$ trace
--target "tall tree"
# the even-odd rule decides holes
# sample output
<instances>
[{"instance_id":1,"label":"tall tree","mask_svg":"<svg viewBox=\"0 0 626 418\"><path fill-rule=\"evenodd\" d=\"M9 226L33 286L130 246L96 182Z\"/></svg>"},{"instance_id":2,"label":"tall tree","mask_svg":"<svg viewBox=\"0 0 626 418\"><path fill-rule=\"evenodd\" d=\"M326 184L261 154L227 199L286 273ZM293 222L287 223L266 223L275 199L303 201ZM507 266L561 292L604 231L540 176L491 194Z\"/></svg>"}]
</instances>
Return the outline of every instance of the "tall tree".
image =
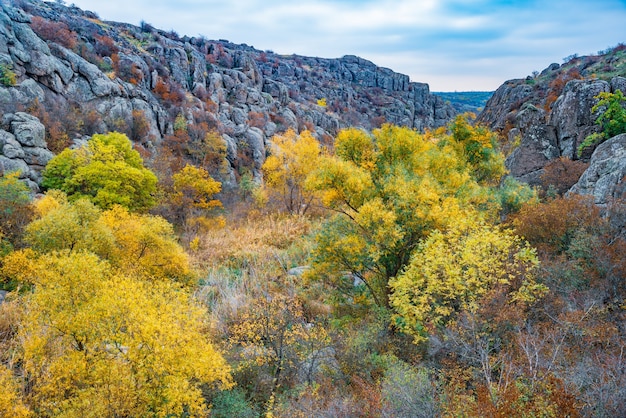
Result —
<instances>
[{"instance_id":1,"label":"tall tree","mask_svg":"<svg viewBox=\"0 0 626 418\"><path fill-rule=\"evenodd\" d=\"M316 196L315 192L306 188L305 183L306 178L317 166L321 151L318 141L313 137L309 131L304 131L298 135L291 129L282 135L277 135L272 138L271 154L266 160L262 167L266 185L272 193L279 197L288 212L294 214L305 214Z\"/></svg>"},{"instance_id":2,"label":"tall tree","mask_svg":"<svg viewBox=\"0 0 626 418\"><path fill-rule=\"evenodd\" d=\"M433 230L444 230L454 221L460 218L495 218L499 205L494 189L505 171L502 157L496 150L496 136L482 128L475 128L460 117L451 126L451 135L442 130L435 133L421 134L408 128L385 125L371 134L355 129L343 130L338 136L335 144L336 156L322 158L317 170L308 178L307 186L320 192L323 204L337 213L319 233L313 258L314 266L312 273L328 278L335 287L351 287L354 275L366 285L376 305L389 307L389 279L398 275L406 267L421 241Z\"/></svg>"}]
</instances>

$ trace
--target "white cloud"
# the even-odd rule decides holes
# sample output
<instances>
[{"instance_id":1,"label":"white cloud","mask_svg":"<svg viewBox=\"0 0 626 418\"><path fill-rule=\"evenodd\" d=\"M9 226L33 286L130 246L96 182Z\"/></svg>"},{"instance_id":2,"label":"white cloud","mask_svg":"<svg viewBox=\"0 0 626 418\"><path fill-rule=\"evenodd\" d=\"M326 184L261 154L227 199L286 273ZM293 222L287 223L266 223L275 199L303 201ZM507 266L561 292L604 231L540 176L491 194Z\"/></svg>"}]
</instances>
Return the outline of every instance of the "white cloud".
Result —
<instances>
[{"instance_id":1,"label":"white cloud","mask_svg":"<svg viewBox=\"0 0 626 418\"><path fill-rule=\"evenodd\" d=\"M102 18L138 24L142 19L164 30L175 29L178 33L193 36L201 34L213 39L224 39L286 54L294 53L332 58L348 54L359 55L385 67L410 75L413 81L428 82L433 90L494 89L507 79L525 76L573 53L588 54L624 41L623 23L626 18L626 5L621 0L551 0L507 0L499 1L477 0L274 0L270 2L261 0L185 0L181 1L155 0L121 1L74 0L79 7L97 12Z\"/></svg>"}]
</instances>

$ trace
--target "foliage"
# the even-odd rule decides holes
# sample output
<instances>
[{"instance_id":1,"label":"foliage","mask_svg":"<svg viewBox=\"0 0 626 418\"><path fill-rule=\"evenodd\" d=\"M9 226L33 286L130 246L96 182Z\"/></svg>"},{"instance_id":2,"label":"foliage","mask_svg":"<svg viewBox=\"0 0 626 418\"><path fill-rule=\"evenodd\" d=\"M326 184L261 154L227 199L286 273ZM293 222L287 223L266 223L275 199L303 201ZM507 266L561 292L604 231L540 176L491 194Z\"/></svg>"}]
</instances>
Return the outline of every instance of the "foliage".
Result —
<instances>
[{"instance_id":1,"label":"foliage","mask_svg":"<svg viewBox=\"0 0 626 418\"><path fill-rule=\"evenodd\" d=\"M602 92L595 97L598 101L592 108L592 112L599 114L595 122L601 128L601 132L589 135L585 139L579 146L577 150L579 158L583 151L588 147L593 146L622 133L626 133L626 107L623 106L626 104L626 98L621 90L616 90L616 93Z\"/></svg>"},{"instance_id":2,"label":"foliage","mask_svg":"<svg viewBox=\"0 0 626 418\"><path fill-rule=\"evenodd\" d=\"M578 229L585 228L597 229L601 227L598 208L594 206L592 198L575 195L560 197L544 202L536 202L523 206L519 213L513 217L513 224L517 232L528 240L530 244L542 250L560 254L568 248Z\"/></svg>"},{"instance_id":3,"label":"foliage","mask_svg":"<svg viewBox=\"0 0 626 418\"><path fill-rule=\"evenodd\" d=\"M11 64L0 64L0 82L3 86L8 87L15 86L17 82L17 76L13 70Z\"/></svg>"},{"instance_id":4,"label":"foliage","mask_svg":"<svg viewBox=\"0 0 626 418\"><path fill-rule=\"evenodd\" d=\"M404 417L423 418L427 418L439 416L438 406L436 400L436 389L431 375L427 369L415 369L402 361L396 360L389 366L381 383L381 394L383 398L383 407L382 416L386 418Z\"/></svg>"},{"instance_id":5,"label":"foliage","mask_svg":"<svg viewBox=\"0 0 626 418\"><path fill-rule=\"evenodd\" d=\"M281 199L287 211L293 214L305 214L317 195L305 187L306 176L317 167L321 152L319 144L309 131L304 131L298 135L291 129L282 135L275 135L272 139L272 153L266 160L262 167L266 185L270 191Z\"/></svg>"},{"instance_id":6,"label":"foliage","mask_svg":"<svg viewBox=\"0 0 626 418\"><path fill-rule=\"evenodd\" d=\"M544 168L544 172L540 177L542 187L545 193L549 194L553 193L560 196L564 195L573 185L577 183L580 177L587 168L589 164L579 160L575 161L563 156L549 162Z\"/></svg>"},{"instance_id":7,"label":"foliage","mask_svg":"<svg viewBox=\"0 0 626 418\"><path fill-rule=\"evenodd\" d=\"M20 395L20 389L18 384L10 369L1 364L0 365L0 415L2 416L14 418L24 418L32 416L32 413L24 403L22 398Z\"/></svg>"},{"instance_id":8,"label":"foliage","mask_svg":"<svg viewBox=\"0 0 626 418\"><path fill-rule=\"evenodd\" d=\"M205 332L204 312L193 304L188 293L168 281L147 282L115 270L92 254L81 251L44 254L28 266L19 266L21 281L33 283L35 291L25 298L25 315L20 324L21 359L30 387L27 402L39 416L97 417L106 416L169 416L173 415L204 416L206 409L200 388L201 384L219 384L226 388L230 386L229 367L207 339Z\"/></svg>"},{"instance_id":9,"label":"foliage","mask_svg":"<svg viewBox=\"0 0 626 418\"><path fill-rule=\"evenodd\" d=\"M328 344L329 338L324 328L318 323L307 323L301 302L296 299L286 297L282 295L274 295L271 299L262 297L256 300L240 315L239 320L231 329L230 344L241 346L244 350L244 361L240 367L261 366L270 366L273 381L269 396L274 395L285 376L299 366L306 369L307 380L311 383L313 373L317 366L313 355ZM308 367L303 363L308 359Z\"/></svg>"},{"instance_id":10,"label":"foliage","mask_svg":"<svg viewBox=\"0 0 626 418\"><path fill-rule=\"evenodd\" d=\"M336 288L347 288L352 281L346 271L363 282L377 305L388 306L388 280L400 273L409 262L420 241L425 238L434 230L445 230L452 222L465 217L484 217L489 219L496 215L498 207L493 191L504 171L503 159L495 149L495 136L482 128L474 128L461 117L451 126L452 136L439 132L423 135L409 129L385 125L371 134L355 129L341 131L335 142L336 156L323 158L318 168L308 180L308 187L320 191L323 204L337 213L319 233L313 258L314 268L311 274L329 279Z\"/></svg>"},{"instance_id":11,"label":"foliage","mask_svg":"<svg viewBox=\"0 0 626 418\"><path fill-rule=\"evenodd\" d=\"M194 276L190 268L188 257L178 243L171 225L159 216L135 214L120 206L116 206L106 211L101 210L84 198L70 203L61 192L49 193L37 203L37 218L27 227L25 240L38 252L43 253L66 250L72 252L89 251L110 262L112 266L137 276L152 280L169 279L188 284Z\"/></svg>"},{"instance_id":12,"label":"foliage","mask_svg":"<svg viewBox=\"0 0 626 418\"><path fill-rule=\"evenodd\" d=\"M20 242L24 227L30 221L31 213L30 203L31 197L31 192L25 182L19 180L19 173L15 172L11 173L6 173L0 177L0 232L10 243L15 244Z\"/></svg>"},{"instance_id":13,"label":"foliage","mask_svg":"<svg viewBox=\"0 0 626 418\"><path fill-rule=\"evenodd\" d=\"M78 149L66 149L50 161L43 173L42 185L49 189L56 189L64 191L72 201L84 197L90 200L99 207L106 209L118 204L136 211L145 211L155 204L154 196L156 189L157 178L152 172L143 166L143 162L138 152L132 149L132 144L125 135L114 132L105 135L96 134L88 141L86 145Z\"/></svg>"},{"instance_id":14,"label":"foliage","mask_svg":"<svg viewBox=\"0 0 626 418\"><path fill-rule=\"evenodd\" d=\"M496 194L501 206L501 215L507 215L519 211L523 205L537 200L537 193L529 186L525 183L523 183L510 176L506 176Z\"/></svg>"},{"instance_id":15,"label":"foliage","mask_svg":"<svg viewBox=\"0 0 626 418\"><path fill-rule=\"evenodd\" d=\"M536 284L534 280L534 271L538 265L538 260L533 251L518 238L508 231L474 222L460 222L444 232L434 230L426 240L421 243L406 269L389 283L392 290L391 303L396 313L396 323L401 329L414 336L417 343L424 341L429 333L444 327L455 318L456 313L463 311L475 312L478 308L477 301L491 289L500 285L507 285L514 281L521 283L519 292L512 294L510 300L532 301L546 291L545 287Z\"/></svg>"},{"instance_id":16,"label":"foliage","mask_svg":"<svg viewBox=\"0 0 626 418\"><path fill-rule=\"evenodd\" d=\"M33 31L42 38L47 41L55 42L68 49L75 49L77 44L77 35L74 31L70 30L66 23L48 20L39 16L33 16L31 19L30 25Z\"/></svg>"}]
</instances>

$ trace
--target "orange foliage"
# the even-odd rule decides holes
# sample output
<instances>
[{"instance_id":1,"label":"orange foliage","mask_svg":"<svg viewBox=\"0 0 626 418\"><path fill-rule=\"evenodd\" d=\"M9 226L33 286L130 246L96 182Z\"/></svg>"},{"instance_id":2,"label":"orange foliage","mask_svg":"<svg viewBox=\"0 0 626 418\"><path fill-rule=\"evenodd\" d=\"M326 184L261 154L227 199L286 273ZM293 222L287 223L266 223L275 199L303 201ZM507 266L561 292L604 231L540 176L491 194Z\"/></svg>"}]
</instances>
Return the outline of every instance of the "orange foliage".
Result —
<instances>
[{"instance_id":1,"label":"orange foliage","mask_svg":"<svg viewBox=\"0 0 626 418\"><path fill-rule=\"evenodd\" d=\"M550 111L552 105L562 93L566 84L570 81L576 79L581 79L583 78L577 68L572 68L565 73L561 74L549 83L549 91L544 107L546 111Z\"/></svg>"},{"instance_id":2,"label":"orange foliage","mask_svg":"<svg viewBox=\"0 0 626 418\"><path fill-rule=\"evenodd\" d=\"M587 168L589 164L581 161L580 160L574 161L566 157L561 157L551 161L544 168L544 172L541 176L541 185L546 192L551 186L558 195L562 195L574 185L579 179L582 174Z\"/></svg>"},{"instance_id":3,"label":"orange foliage","mask_svg":"<svg viewBox=\"0 0 626 418\"><path fill-rule=\"evenodd\" d=\"M69 29L69 27L63 22L56 22L48 20L38 16L34 16L31 20L31 27L35 33L45 40L57 43L69 49L74 49L77 44L77 34Z\"/></svg>"},{"instance_id":4,"label":"orange foliage","mask_svg":"<svg viewBox=\"0 0 626 418\"><path fill-rule=\"evenodd\" d=\"M603 222L599 214L599 209L595 206L591 197L585 197L576 195L565 197L558 197L547 202L527 205L521 208L519 213L513 216L513 224L517 232L540 250L559 253L567 249L576 230L585 228L593 230L597 230L601 228Z\"/></svg>"}]
</instances>

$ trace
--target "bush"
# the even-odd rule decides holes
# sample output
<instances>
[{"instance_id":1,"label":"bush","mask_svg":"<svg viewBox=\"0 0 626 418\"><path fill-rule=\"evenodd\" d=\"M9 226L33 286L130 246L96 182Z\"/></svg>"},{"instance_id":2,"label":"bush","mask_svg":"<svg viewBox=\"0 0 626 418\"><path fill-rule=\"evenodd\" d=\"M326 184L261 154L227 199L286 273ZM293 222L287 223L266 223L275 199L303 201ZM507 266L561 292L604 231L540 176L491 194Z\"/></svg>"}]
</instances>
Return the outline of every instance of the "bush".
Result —
<instances>
[{"instance_id":1,"label":"bush","mask_svg":"<svg viewBox=\"0 0 626 418\"><path fill-rule=\"evenodd\" d=\"M74 49L77 45L77 34L69 29L69 27L63 22L56 22L48 20L38 16L34 16L31 20L31 27L34 32L44 40L54 42L68 49Z\"/></svg>"},{"instance_id":2,"label":"bush","mask_svg":"<svg viewBox=\"0 0 626 418\"><path fill-rule=\"evenodd\" d=\"M0 64L0 83L7 87L14 86L17 81L17 77L10 64Z\"/></svg>"}]
</instances>

